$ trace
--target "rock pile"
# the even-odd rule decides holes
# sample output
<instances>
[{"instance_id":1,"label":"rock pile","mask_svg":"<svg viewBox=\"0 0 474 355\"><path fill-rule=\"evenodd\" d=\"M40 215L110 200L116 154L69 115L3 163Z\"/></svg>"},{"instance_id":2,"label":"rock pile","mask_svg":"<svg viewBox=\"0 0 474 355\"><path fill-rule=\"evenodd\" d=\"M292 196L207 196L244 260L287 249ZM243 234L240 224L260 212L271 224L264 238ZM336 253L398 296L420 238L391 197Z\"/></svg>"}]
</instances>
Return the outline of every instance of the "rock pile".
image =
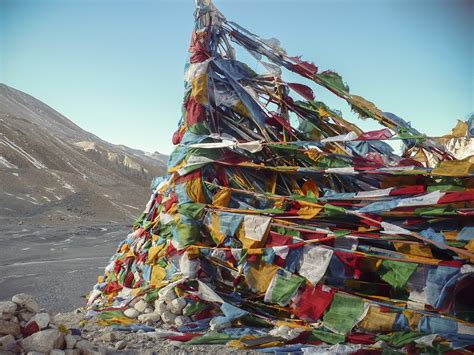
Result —
<instances>
[{"instance_id":1,"label":"rock pile","mask_svg":"<svg viewBox=\"0 0 474 355\"><path fill-rule=\"evenodd\" d=\"M123 314L129 318L150 326L156 325L162 322L164 326L175 327L173 326L179 327L192 321L187 315L189 306L192 305L184 298L179 298L173 288L167 288L160 292L159 297L158 297L151 301L144 298L136 298L129 303L130 308L126 309Z\"/></svg>"},{"instance_id":2,"label":"rock pile","mask_svg":"<svg viewBox=\"0 0 474 355\"><path fill-rule=\"evenodd\" d=\"M0 354L16 353L62 355L83 355L102 354L94 349L94 345L90 342L82 337L79 329L69 329L65 326L61 324L55 324L54 317L39 306L35 299L29 294L22 293L13 296L10 301L0 301Z\"/></svg>"}]
</instances>

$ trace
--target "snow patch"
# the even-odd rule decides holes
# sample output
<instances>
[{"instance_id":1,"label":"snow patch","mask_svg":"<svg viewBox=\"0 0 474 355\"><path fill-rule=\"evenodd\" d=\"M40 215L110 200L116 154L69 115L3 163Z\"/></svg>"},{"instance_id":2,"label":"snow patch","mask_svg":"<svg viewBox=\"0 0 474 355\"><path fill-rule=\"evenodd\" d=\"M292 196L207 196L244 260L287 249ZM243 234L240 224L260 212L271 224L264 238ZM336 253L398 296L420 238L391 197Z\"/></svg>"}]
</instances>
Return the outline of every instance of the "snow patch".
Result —
<instances>
[{"instance_id":1,"label":"snow patch","mask_svg":"<svg viewBox=\"0 0 474 355\"><path fill-rule=\"evenodd\" d=\"M2 135L0 139L0 144L2 144L14 150L26 159L34 166L39 169L45 169L47 168L43 163L32 156L25 151L20 147L8 139L6 136Z\"/></svg>"},{"instance_id":2,"label":"snow patch","mask_svg":"<svg viewBox=\"0 0 474 355\"><path fill-rule=\"evenodd\" d=\"M14 164L10 162L4 157L0 155L0 166L1 166L12 169L18 169L18 167Z\"/></svg>"}]
</instances>

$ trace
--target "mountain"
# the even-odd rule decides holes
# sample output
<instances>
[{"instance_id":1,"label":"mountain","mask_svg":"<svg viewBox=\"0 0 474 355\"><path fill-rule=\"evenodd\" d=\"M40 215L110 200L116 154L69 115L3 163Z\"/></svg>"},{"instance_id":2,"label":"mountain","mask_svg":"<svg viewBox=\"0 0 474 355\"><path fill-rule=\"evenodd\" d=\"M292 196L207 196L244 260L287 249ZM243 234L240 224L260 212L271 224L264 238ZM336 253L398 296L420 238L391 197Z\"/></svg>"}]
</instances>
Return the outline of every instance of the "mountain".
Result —
<instances>
[{"instance_id":1,"label":"mountain","mask_svg":"<svg viewBox=\"0 0 474 355\"><path fill-rule=\"evenodd\" d=\"M0 83L0 223L21 220L40 223L76 223L106 221L129 222L141 212L143 202L149 195L149 185L153 177L166 174L167 156L159 153L148 153L121 145L111 144L84 130L44 103L27 94Z\"/></svg>"}]
</instances>

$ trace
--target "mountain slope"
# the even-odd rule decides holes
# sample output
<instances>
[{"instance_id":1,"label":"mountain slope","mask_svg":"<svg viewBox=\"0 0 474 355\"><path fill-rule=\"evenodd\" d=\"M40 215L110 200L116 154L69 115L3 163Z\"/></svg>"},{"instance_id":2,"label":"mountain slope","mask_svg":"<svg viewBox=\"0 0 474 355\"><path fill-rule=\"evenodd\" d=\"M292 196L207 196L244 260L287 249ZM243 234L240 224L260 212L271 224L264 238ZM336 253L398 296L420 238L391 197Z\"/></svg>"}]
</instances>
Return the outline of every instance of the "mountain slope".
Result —
<instances>
[{"instance_id":1,"label":"mountain slope","mask_svg":"<svg viewBox=\"0 0 474 355\"><path fill-rule=\"evenodd\" d=\"M167 156L157 153L148 153L121 145L111 144L84 130L50 107L31 96L0 83L0 222L19 219L41 222L71 222L119 220L128 222L140 212L143 202L149 193L149 184L153 176L165 174Z\"/></svg>"}]
</instances>

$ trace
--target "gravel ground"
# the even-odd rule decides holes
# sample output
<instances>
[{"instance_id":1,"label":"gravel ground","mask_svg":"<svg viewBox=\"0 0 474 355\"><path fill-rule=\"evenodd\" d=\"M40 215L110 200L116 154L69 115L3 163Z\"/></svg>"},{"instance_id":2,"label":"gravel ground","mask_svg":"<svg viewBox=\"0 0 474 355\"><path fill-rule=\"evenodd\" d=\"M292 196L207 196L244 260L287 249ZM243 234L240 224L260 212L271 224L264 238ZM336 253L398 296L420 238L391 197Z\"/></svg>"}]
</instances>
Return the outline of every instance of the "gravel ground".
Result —
<instances>
[{"instance_id":1,"label":"gravel ground","mask_svg":"<svg viewBox=\"0 0 474 355\"><path fill-rule=\"evenodd\" d=\"M118 243L129 233L131 227L122 225L62 226L9 225L0 227L0 300L9 299L15 294L23 292L33 295L43 308L56 312L64 312L71 311L85 304L85 296L91 289L117 247Z\"/></svg>"}]
</instances>

